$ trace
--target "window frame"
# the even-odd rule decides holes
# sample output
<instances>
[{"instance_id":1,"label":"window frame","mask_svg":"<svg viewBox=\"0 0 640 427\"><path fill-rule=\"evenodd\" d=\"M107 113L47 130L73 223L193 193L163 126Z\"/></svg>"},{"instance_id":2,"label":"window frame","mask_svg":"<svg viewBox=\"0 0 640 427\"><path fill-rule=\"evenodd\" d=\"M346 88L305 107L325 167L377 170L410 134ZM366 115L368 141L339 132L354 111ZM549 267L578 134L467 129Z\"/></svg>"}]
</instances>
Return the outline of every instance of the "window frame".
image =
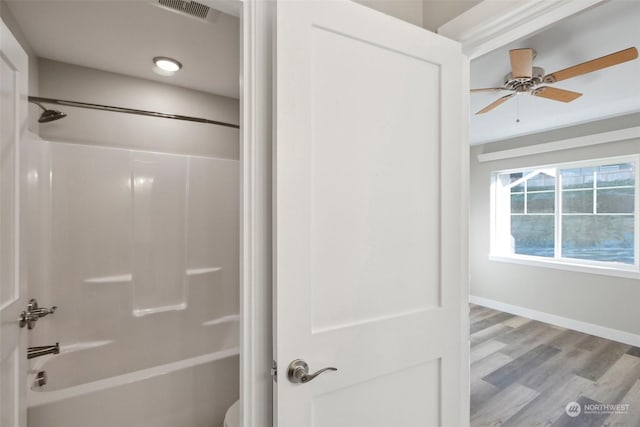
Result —
<instances>
[{"instance_id":1,"label":"window frame","mask_svg":"<svg viewBox=\"0 0 640 427\"><path fill-rule=\"evenodd\" d=\"M490 243L489 260L500 261L527 265L548 267L574 271L634 278L640 278L640 154L631 154L611 157L529 166L499 170L491 172L490 198ZM634 264L626 264L621 262L601 261L562 257L562 184L560 170L569 169L595 167L620 163L630 163L634 165L634 210L632 214L634 219ZM501 187L499 181L499 175L530 171L538 171L543 172L552 169L556 171L554 191L555 191L554 210L553 214L554 218L554 257L547 257L510 253L511 247L505 243L507 238L511 238L510 227L498 227L498 224L511 223L511 211L505 216L505 201L511 199L511 193L505 194L505 187ZM597 194L597 181L590 190ZM598 200L594 199L592 204L595 212ZM526 203L526 190L524 194Z\"/></svg>"}]
</instances>

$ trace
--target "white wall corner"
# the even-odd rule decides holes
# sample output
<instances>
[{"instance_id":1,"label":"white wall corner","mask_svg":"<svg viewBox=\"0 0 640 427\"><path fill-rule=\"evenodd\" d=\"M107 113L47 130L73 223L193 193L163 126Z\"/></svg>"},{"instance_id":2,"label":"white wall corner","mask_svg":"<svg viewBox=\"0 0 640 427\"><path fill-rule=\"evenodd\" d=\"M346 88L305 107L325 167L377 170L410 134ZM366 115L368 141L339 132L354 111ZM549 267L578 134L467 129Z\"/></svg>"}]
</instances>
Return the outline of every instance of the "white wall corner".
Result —
<instances>
[{"instance_id":1,"label":"white wall corner","mask_svg":"<svg viewBox=\"0 0 640 427\"><path fill-rule=\"evenodd\" d=\"M482 0L457 0L453 1L433 0L423 0L422 5L423 10L422 25L424 28L430 31L437 32L438 28L460 15L469 9L477 5Z\"/></svg>"}]
</instances>

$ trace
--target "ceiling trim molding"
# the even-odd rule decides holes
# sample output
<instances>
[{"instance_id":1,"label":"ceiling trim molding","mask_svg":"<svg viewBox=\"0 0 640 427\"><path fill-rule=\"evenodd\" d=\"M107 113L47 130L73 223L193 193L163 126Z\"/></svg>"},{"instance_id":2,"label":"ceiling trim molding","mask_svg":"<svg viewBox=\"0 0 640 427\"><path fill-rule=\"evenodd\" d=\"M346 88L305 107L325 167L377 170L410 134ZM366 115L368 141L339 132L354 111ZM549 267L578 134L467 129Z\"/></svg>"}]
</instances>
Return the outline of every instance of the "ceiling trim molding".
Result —
<instances>
[{"instance_id":1,"label":"ceiling trim molding","mask_svg":"<svg viewBox=\"0 0 640 427\"><path fill-rule=\"evenodd\" d=\"M464 53L473 59L512 42L539 31L563 19L604 2L605 0L485 0L437 29L438 33L444 36L461 42Z\"/></svg>"},{"instance_id":2,"label":"ceiling trim molding","mask_svg":"<svg viewBox=\"0 0 640 427\"><path fill-rule=\"evenodd\" d=\"M640 138L640 126L583 136L549 142L511 149L479 154L477 157L479 162L484 162L500 160L564 150L589 146L613 142L618 142L633 139Z\"/></svg>"}]
</instances>

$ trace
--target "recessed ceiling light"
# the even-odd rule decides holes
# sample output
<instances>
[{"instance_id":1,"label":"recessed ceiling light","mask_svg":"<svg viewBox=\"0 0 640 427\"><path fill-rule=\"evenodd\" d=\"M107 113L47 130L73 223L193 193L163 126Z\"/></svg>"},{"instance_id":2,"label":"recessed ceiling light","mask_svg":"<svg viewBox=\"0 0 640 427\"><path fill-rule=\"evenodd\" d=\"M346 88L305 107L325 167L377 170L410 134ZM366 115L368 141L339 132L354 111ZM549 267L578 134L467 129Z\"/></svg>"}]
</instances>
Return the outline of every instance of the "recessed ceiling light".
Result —
<instances>
[{"instance_id":1,"label":"recessed ceiling light","mask_svg":"<svg viewBox=\"0 0 640 427\"><path fill-rule=\"evenodd\" d=\"M176 72L182 68L182 64L178 61L174 59L167 57L154 57L153 61L155 65L154 70L160 74L167 75L172 75Z\"/></svg>"}]
</instances>

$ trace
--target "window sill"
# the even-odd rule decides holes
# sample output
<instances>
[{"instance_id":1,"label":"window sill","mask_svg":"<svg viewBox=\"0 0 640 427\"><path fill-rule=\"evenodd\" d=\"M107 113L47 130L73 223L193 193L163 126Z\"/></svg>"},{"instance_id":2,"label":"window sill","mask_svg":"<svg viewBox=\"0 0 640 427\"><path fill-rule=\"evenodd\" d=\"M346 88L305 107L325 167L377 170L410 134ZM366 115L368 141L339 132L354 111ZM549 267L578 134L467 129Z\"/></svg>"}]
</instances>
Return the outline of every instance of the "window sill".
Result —
<instances>
[{"instance_id":1,"label":"window sill","mask_svg":"<svg viewBox=\"0 0 640 427\"><path fill-rule=\"evenodd\" d=\"M595 274L633 279L640 279L640 273L632 266L626 269L602 266L579 264L581 263L572 263L565 260L561 261L553 259L541 259L537 257L505 255L489 255L488 260L494 261L518 264L539 267L552 268L562 270L578 272L582 273Z\"/></svg>"}]
</instances>

